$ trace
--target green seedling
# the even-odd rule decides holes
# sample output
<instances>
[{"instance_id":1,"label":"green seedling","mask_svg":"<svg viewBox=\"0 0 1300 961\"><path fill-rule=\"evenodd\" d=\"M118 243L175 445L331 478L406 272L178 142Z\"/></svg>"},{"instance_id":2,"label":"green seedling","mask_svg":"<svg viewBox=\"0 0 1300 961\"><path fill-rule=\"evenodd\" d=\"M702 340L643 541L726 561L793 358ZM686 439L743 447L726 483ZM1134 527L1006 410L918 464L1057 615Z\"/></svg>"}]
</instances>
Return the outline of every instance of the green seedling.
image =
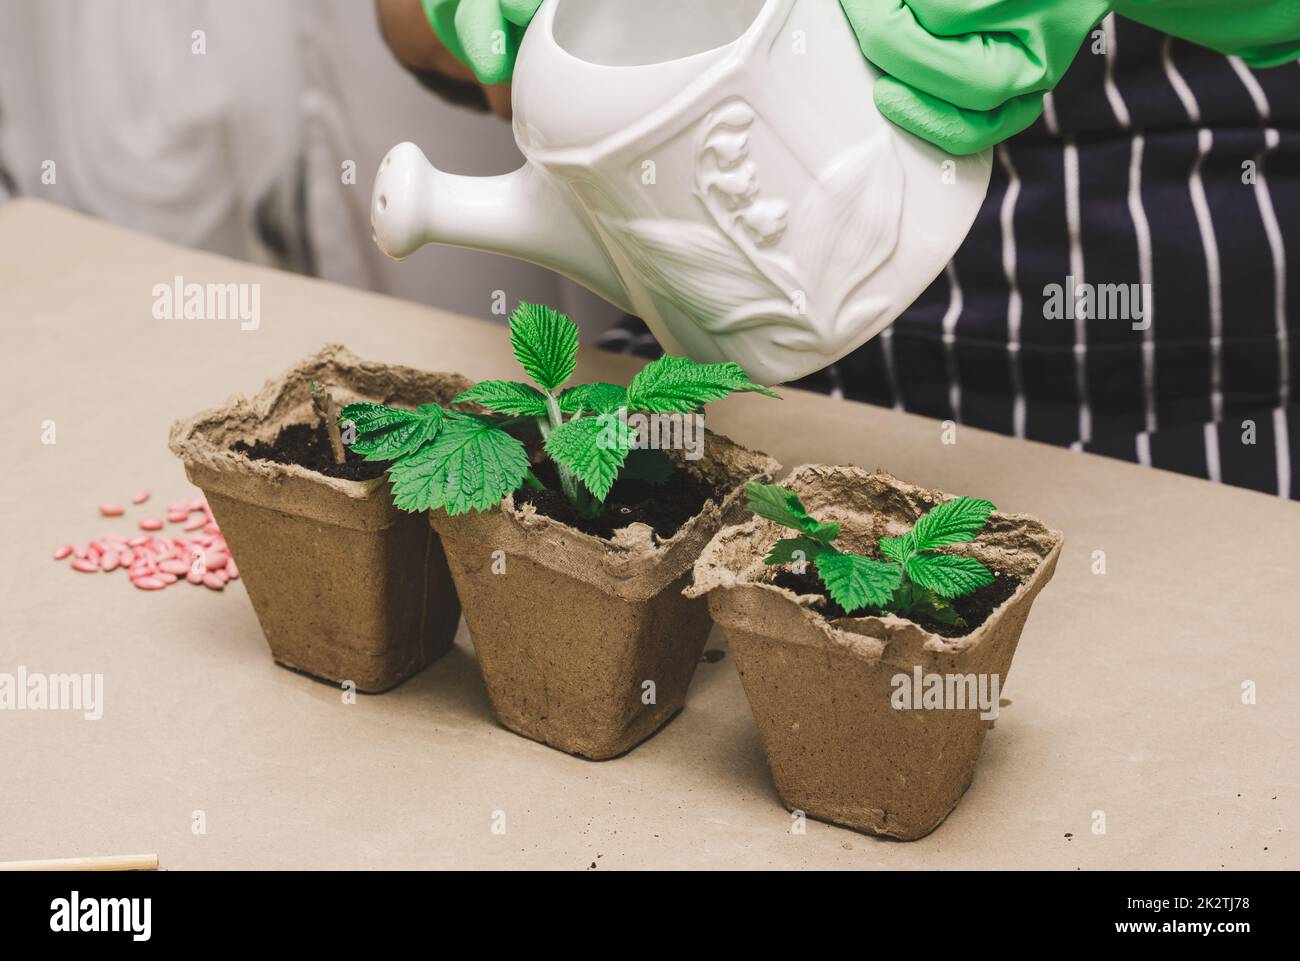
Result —
<instances>
[{"instance_id":1,"label":"green seedling","mask_svg":"<svg viewBox=\"0 0 1300 961\"><path fill-rule=\"evenodd\" d=\"M371 461L388 461L395 505L412 513L441 508L451 515L490 509L525 484L542 487L532 470L524 442L509 431L535 422L544 441L544 454L554 465L565 497L583 517L599 515L615 482L622 478L664 483L677 467L663 452L643 448L628 423L629 414L687 414L737 391L776 395L753 382L737 363L700 364L685 358L665 356L643 368L626 388L606 382L565 387L574 372L579 347L577 326L568 317L548 307L523 302L509 320L513 353L533 383L499 380L482 382L452 400L454 404L476 404L493 412L487 416L426 404L413 411L371 403L350 404L342 410L341 419L354 425L357 437L351 448Z\"/></svg>"},{"instance_id":2,"label":"green seedling","mask_svg":"<svg viewBox=\"0 0 1300 961\"><path fill-rule=\"evenodd\" d=\"M823 523L810 516L796 493L779 486L752 482L746 485L748 511L799 533L796 537L779 540L765 559L766 565L805 565L811 563L830 597L846 612L890 613L912 619L923 615L948 625L964 627L964 622L950 602L994 582L992 573L976 559L942 552L936 549L969 542L977 537L995 506L988 501L962 497L940 504L920 518L912 529L901 536L881 538L878 545L885 561L844 551L833 546L841 531L836 523Z\"/></svg>"}]
</instances>

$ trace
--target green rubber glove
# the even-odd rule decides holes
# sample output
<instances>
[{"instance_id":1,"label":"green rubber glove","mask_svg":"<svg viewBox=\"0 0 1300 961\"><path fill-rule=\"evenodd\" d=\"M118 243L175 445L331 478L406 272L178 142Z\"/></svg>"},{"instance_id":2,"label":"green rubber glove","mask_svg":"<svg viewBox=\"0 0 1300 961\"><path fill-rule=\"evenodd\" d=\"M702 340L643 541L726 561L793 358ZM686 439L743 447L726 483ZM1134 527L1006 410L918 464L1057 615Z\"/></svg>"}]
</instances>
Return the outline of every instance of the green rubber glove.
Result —
<instances>
[{"instance_id":1,"label":"green rubber glove","mask_svg":"<svg viewBox=\"0 0 1300 961\"><path fill-rule=\"evenodd\" d=\"M452 54L470 67L482 84L502 84L511 80L520 41L542 0L422 0L425 14L436 34Z\"/></svg>"},{"instance_id":2,"label":"green rubber glove","mask_svg":"<svg viewBox=\"0 0 1300 961\"><path fill-rule=\"evenodd\" d=\"M1114 9L1121 15L1158 30L1223 53L1239 56L1252 67L1263 68L1282 65L1300 59L1300 0L1115 0Z\"/></svg>"},{"instance_id":3,"label":"green rubber glove","mask_svg":"<svg viewBox=\"0 0 1300 961\"><path fill-rule=\"evenodd\" d=\"M1111 11L1111 0L840 0L866 57L887 75L877 81L873 97L882 114L897 125L957 155L977 153L1027 128L1042 113L1044 94L1054 88L1097 23Z\"/></svg>"}]
</instances>

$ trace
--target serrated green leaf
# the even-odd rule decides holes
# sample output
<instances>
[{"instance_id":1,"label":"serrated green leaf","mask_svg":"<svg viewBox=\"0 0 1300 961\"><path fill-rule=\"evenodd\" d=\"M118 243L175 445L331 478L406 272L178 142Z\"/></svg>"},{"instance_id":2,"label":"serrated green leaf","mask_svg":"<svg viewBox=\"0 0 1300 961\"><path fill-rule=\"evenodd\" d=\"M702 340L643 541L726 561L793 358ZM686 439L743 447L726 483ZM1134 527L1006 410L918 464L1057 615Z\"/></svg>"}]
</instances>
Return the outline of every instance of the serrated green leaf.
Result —
<instances>
[{"instance_id":1,"label":"serrated green leaf","mask_svg":"<svg viewBox=\"0 0 1300 961\"><path fill-rule=\"evenodd\" d=\"M483 381L457 396L452 403L477 403L499 413L512 416L547 416L546 396L531 385L510 381Z\"/></svg>"},{"instance_id":2,"label":"serrated green leaf","mask_svg":"<svg viewBox=\"0 0 1300 961\"><path fill-rule=\"evenodd\" d=\"M881 539L879 543L882 552L889 558L900 563L904 563L908 555L914 551L912 532L896 537L886 537Z\"/></svg>"},{"instance_id":3,"label":"serrated green leaf","mask_svg":"<svg viewBox=\"0 0 1300 961\"><path fill-rule=\"evenodd\" d=\"M744 485L748 498L745 509L778 524L798 531L829 545L839 536L840 528L836 523L820 523L809 515L797 494L781 486L751 482Z\"/></svg>"},{"instance_id":4,"label":"serrated green leaf","mask_svg":"<svg viewBox=\"0 0 1300 961\"><path fill-rule=\"evenodd\" d=\"M627 390L627 402L630 410L647 413L688 413L735 392L758 392L774 398L780 395L752 382L742 367L735 363L713 364L699 364L687 358L664 356L646 366L634 378Z\"/></svg>"},{"instance_id":5,"label":"serrated green leaf","mask_svg":"<svg viewBox=\"0 0 1300 961\"><path fill-rule=\"evenodd\" d=\"M851 613L866 607L882 607L888 604L895 590L901 584L902 570L896 563L876 560L858 555L825 549L814 559L817 571L832 598L847 612Z\"/></svg>"},{"instance_id":6,"label":"serrated green leaf","mask_svg":"<svg viewBox=\"0 0 1300 961\"><path fill-rule=\"evenodd\" d=\"M906 575L912 582L945 598L961 597L994 582L993 574L982 564L973 558L945 554L919 553L908 557L906 563Z\"/></svg>"},{"instance_id":7,"label":"serrated green leaf","mask_svg":"<svg viewBox=\"0 0 1300 961\"><path fill-rule=\"evenodd\" d=\"M624 387L610 383L599 382L591 384L579 385L563 392L559 397L560 411L573 415L579 411L598 414L615 413L627 404L627 391Z\"/></svg>"},{"instance_id":8,"label":"serrated green leaf","mask_svg":"<svg viewBox=\"0 0 1300 961\"><path fill-rule=\"evenodd\" d=\"M565 468L578 478L597 500L604 501L625 462L630 451L634 436L623 419L615 415L606 414L596 416L571 419L552 431L546 442L546 454L557 464Z\"/></svg>"},{"instance_id":9,"label":"serrated green leaf","mask_svg":"<svg viewBox=\"0 0 1300 961\"><path fill-rule=\"evenodd\" d=\"M578 330L576 324L565 315L547 306L528 303L521 303L510 319L511 342L515 356L533 380L546 390L555 390L564 384L572 374L575 367L578 348Z\"/></svg>"},{"instance_id":10,"label":"serrated green leaf","mask_svg":"<svg viewBox=\"0 0 1300 961\"><path fill-rule=\"evenodd\" d=\"M949 626L965 627L966 623L949 601L928 590L905 579L896 591L886 610L899 616L915 620L922 617L927 617Z\"/></svg>"},{"instance_id":11,"label":"serrated green leaf","mask_svg":"<svg viewBox=\"0 0 1300 961\"><path fill-rule=\"evenodd\" d=\"M530 467L523 443L485 418L449 411L442 430L434 441L395 465L389 471L395 505L404 510L417 511L444 508L450 516L490 509L520 487Z\"/></svg>"},{"instance_id":12,"label":"serrated green leaf","mask_svg":"<svg viewBox=\"0 0 1300 961\"><path fill-rule=\"evenodd\" d=\"M413 411L375 403L361 402L345 406L340 412L339 424L353 424L357 436L350 448L368 461L381 461L396 460L417 450L436 436L443 423L443 409L435 404L426 404Z\"/></svg>"},{"instance_id":13,"label":"serrated green leaf","mask_svg":"<svg viewBox=\"0 0 1300 961\"><path fill-rule=\"evenodd\" d=\"M822 543L809 537L797 537L779 540L772 548L764 560L764 564L771 565L792 564L813 561L824 552L830 549Z\"/></svg>"},{"instance_id":14,"label":"serrated green leaf","mask_svg":"<svg viewBox=\"0 0 1300 961\"><path fill-rule=\"evenodd\" d=\"M973 540L983 528L989 515L995 508L990 501L966 497L959 497L935 507L918 520L912 531L913 551L925 551Z\"/></svg>"},{"instance_id":15,"label":"serrated green leaf","mask_svg":"<svg viewBox=\"0 0 1300 961\"><path fill-rule=\"evenodd\" d=\"M779 485L749 482L744 486L748 498L745 509L759 516L783 526L802 532L803 525L809 518L803 505L797 494Z\"/></svg>"},{"instance_id":16,"label":"serrated green leaf","mask_svg":"<svg viewBox=\"0 0 1300 961\"><path fill-rule=\"evenodd\" d=\"M619 476L620 479L643 481L656 486L666 483L673 475L677 469L677 464L661 451L650 449L636 449L629 452Z\"/></svg>"}]
</instances>

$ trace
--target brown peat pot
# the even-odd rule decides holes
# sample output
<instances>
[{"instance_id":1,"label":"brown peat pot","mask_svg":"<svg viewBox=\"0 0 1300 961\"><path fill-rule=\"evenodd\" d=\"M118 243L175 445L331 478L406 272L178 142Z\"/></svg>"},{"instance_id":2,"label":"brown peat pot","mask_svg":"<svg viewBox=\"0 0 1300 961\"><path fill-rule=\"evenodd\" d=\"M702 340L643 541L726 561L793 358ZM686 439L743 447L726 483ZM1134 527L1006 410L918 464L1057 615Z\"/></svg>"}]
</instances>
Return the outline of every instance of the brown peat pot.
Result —
<instances>
[{"instance_id":1,"label":"brown peat pot","mask_svg":"<svg viewBox=\"0 0 1300 961\"><path fill-rule=\"evenodd\" d=\"M709 432L701 460L683 463L721 494L665 541L644 524L634 524L603 538L580 531L508 496L497 510L450 517L440 510L430 513L430 522L441 536L491 703L499 722L512 731L565 752L597 761L619 756L646 739L681 710L711 627L706 602L682 596L700 551L723 525L740 519L744 482L770 480L781 469L775 461Z\"/></svg>"},{"instance_id":2,"label":"brown peat pot","mask_svg":"<svg viewBox=\"0 0 1300 961\"><path fill-rule=\"evenodd\" d=\"M339 406L362 400L412 407L431 402L446 403L472 384L462 377L361 361L341 346L331 345L266 385L251 401L239 397L172 426L169 447L184 463L188 478L203 490L234 557L274 659L282 665L334 683L354 682L358 691L376 693L392 688L450 650L458 624L460 609L440 543L423 516L396 510L383 475L362 481L331 477L303 466L254 459L233 449L236 444L274 443L285 426L320 423L312 404L311 383L328 388Z\"/></svg>"},{"instance_id":3,"label":"brown peat pot","mask_svg":"<svg viewBox=\"0 0 1300 961\"><path fill-rule=\"evenodd\" d=\"M953 809L970 784L990 720L981 716L973 691L1005 680L1033 601L1054 573L1063 537L1029 516L994 512L977 540L952 550L976 558L997 575L1007 595L980 624L962 637L944 637L895 616L844 617L830 622L822 613L823 597L798 594L772 583L778 569L763 563L771 547L789 532L757 516L721 531L701 554L688 595L708 598L712 616L725 630L779 794L787 809L865 832L910 840L931 833ZM804 466L783 484L798 494L814 518L842 525L837 547L866 554L882 536L897 536L948 495L902 483L889 475L848 467ZM939 683L958 697L922 701L919 691Z\"/></svg>"}]
</instances>

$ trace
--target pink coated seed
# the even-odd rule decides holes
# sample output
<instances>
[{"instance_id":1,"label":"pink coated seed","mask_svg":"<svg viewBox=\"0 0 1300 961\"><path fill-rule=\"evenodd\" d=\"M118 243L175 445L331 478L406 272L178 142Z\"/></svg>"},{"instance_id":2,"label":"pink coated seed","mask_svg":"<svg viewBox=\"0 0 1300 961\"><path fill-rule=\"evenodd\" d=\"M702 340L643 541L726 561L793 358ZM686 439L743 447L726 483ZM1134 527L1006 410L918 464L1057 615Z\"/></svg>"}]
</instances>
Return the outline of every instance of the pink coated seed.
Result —
<instances>
[{"instance_id":1,"label":"pink coated seed","mask_svg":"<svg viewBox=\"0 0 1300 961\"><path fill-rule=\"evenodd\" d=\"M135 552L130 548L125 547L119 551L119 557L120 563L124 566L129 566L134 563L135 557Z\"/></svg>"},{"instance_id":2,"label":"pink coated seed","mask_svg":"<svg viewBox=\"0 0 1300 961\"><path fill-rule=\"evenodd\" d=\"M53 558L56 560L64 560L72 554L74 549L72 545L62 545L54 551Z\"/></svg>"},{"instance_id":3,"label":"pink coated seed","mask_svg":"<svg viewBox=\"0 0 1300 961\"><path fill-rule=\"evenodd\" d=\"M120 555L115 551L107 551L102 556L100 562L100 569L105 572L110 572L116 569L121 563Z\"/></svg>"},{"instance_id":4,"label":"pink coated seed","mask_svg":"<svg viewBox=\"0 0 1300 961\"><path fill-rule=\"evenodd\" d=\"M75 545L74 549L74 553L77 558L82 559L86 558L88 556L90 549L89 544L85 543Z\"/></svg>"},{"instance_id":5,"label":"pink coated seed","mask_svg":"<svg viewBox=\"0 0 1300 961\"><path fill-rule=\"evenodd\" d=\"M142 530L149 531L157 531L163 528L163 523L161 519L154 517L147 517L140 520L138 525Z\"/></svg>"},{"instance_id":6,"label":"pink coated seed","mask_svg":"<svg viewBox=\"0 0 1300 961\"><path fill-rule=\"evenodd\" d=\"M73 569L80 572L91 573L99 572L99 564L90 560L77 558L72 561L71 565Z\"/></svg>"},{"instance_id":7,"label":"pink coated seed","mask_svg":"<svg viewBox=\"0 0 1300 961\"><path fill-rule=\"evenodd\" d=\"M238 567L236 565L235 561L233 557L227 561L225 568L225 572L229 579L234 580L238 579L240 575Z\"/></svg>"},{"instance_id":8,"label":"pink coated seed","mask_svg":"<svg viewBox=\"0 0 1300 961\"><path fill-rule=\"evenodd\" d=\"M167 515L168 522L173 523L181 523L187 521L189 514L185 511L169 511Z\"/></svg>"},{"instance_id":9,"label":"pink coated seed","mask_svg":"<svg viewBox=\"0 0 1300 961\"><path fill-rule=\"evenodd\" d=\"M103 516L110 517L122 516L124 512L123 506L119 504L105 503L98 506L99 513Z\"/></svg>"},{"instance_id":10,"label":"pink coated seed","mask_svg":"<svg viewBox=\"0 0 1300 961\"><path fill-rule=\"evenodd\" d=\"M132 547L138 547L144 545L152 539L147 535L136 535L127 541L128 545Z\"/></svg>"},{"instance_id":11,"label":"pink coated seed","mask_svg":"<svg viewBox=\"0 0 1300 961\"><path fill-rule=\"evenodd\" d=\"M145 490L140 490L135 493L132 498L132 503L138 505L148 501L151 495L149 491Z\"/></svg>"},{"instance_id":12,"label":"pink coated seed","mask_svg":"<svg viewBox=\"0 0 1300 961\"><path fill-rule=\"evenodd\" d=\"M209 573L204 575L202 580L204 585L211 589L221 591L224 587L224 582L215 573Z\"/></svg>"},{"instance_id":13,"label":"pink coated seed","mask_svg":"<svg viewBox=\"0 0 1300 961\"><path fill-rule=\"evenodd\" d=\"M203 583L204 575L196 569L192 569L186 574L186 579L190 584L199 585Z\"/></svg>"},{"instance_id":14,"label":"pink coated seed","mask_svg":"<svg viewBox=\"0 0 1300 961\"><path fill-rule=\"evenodd\" d=\"M186 561L172 559L162 561L158 566L159 570L173 575L184 576L190 571L190 566Z\"/></svg>"},{"instance_id":15,"label":"pink coated seed","mask_svg":"<svg viewBox=\"0 0 1300 961\"><path fill-rule=\"evenodd\" d=\"M166 572L161 572L155 576L160 580L169 585L175 583L178 579L177 575Z\"/></svg>"},{"instance_id":16,"label":"pink coated seed","mask_svg":"<svg viewBox=\"0 0 1300 961\"><path fill-rule=\"evenodd\" d=\"M153 577L140 577L132 580L133 586L143 590L158 590L166 587L168 585L163 581Z\"/></svg>"},{"instance_id":17,"label":"pink coated seed","mask_svg":"<svg viewBox=\"0 0 1300 961\"><path fill-rule=\"evenodd\" d=\"M188 519L183 526L184 531L193 531L204 527L207 523L206 517L200 516Z\"/></svg>"}]
</instances>

